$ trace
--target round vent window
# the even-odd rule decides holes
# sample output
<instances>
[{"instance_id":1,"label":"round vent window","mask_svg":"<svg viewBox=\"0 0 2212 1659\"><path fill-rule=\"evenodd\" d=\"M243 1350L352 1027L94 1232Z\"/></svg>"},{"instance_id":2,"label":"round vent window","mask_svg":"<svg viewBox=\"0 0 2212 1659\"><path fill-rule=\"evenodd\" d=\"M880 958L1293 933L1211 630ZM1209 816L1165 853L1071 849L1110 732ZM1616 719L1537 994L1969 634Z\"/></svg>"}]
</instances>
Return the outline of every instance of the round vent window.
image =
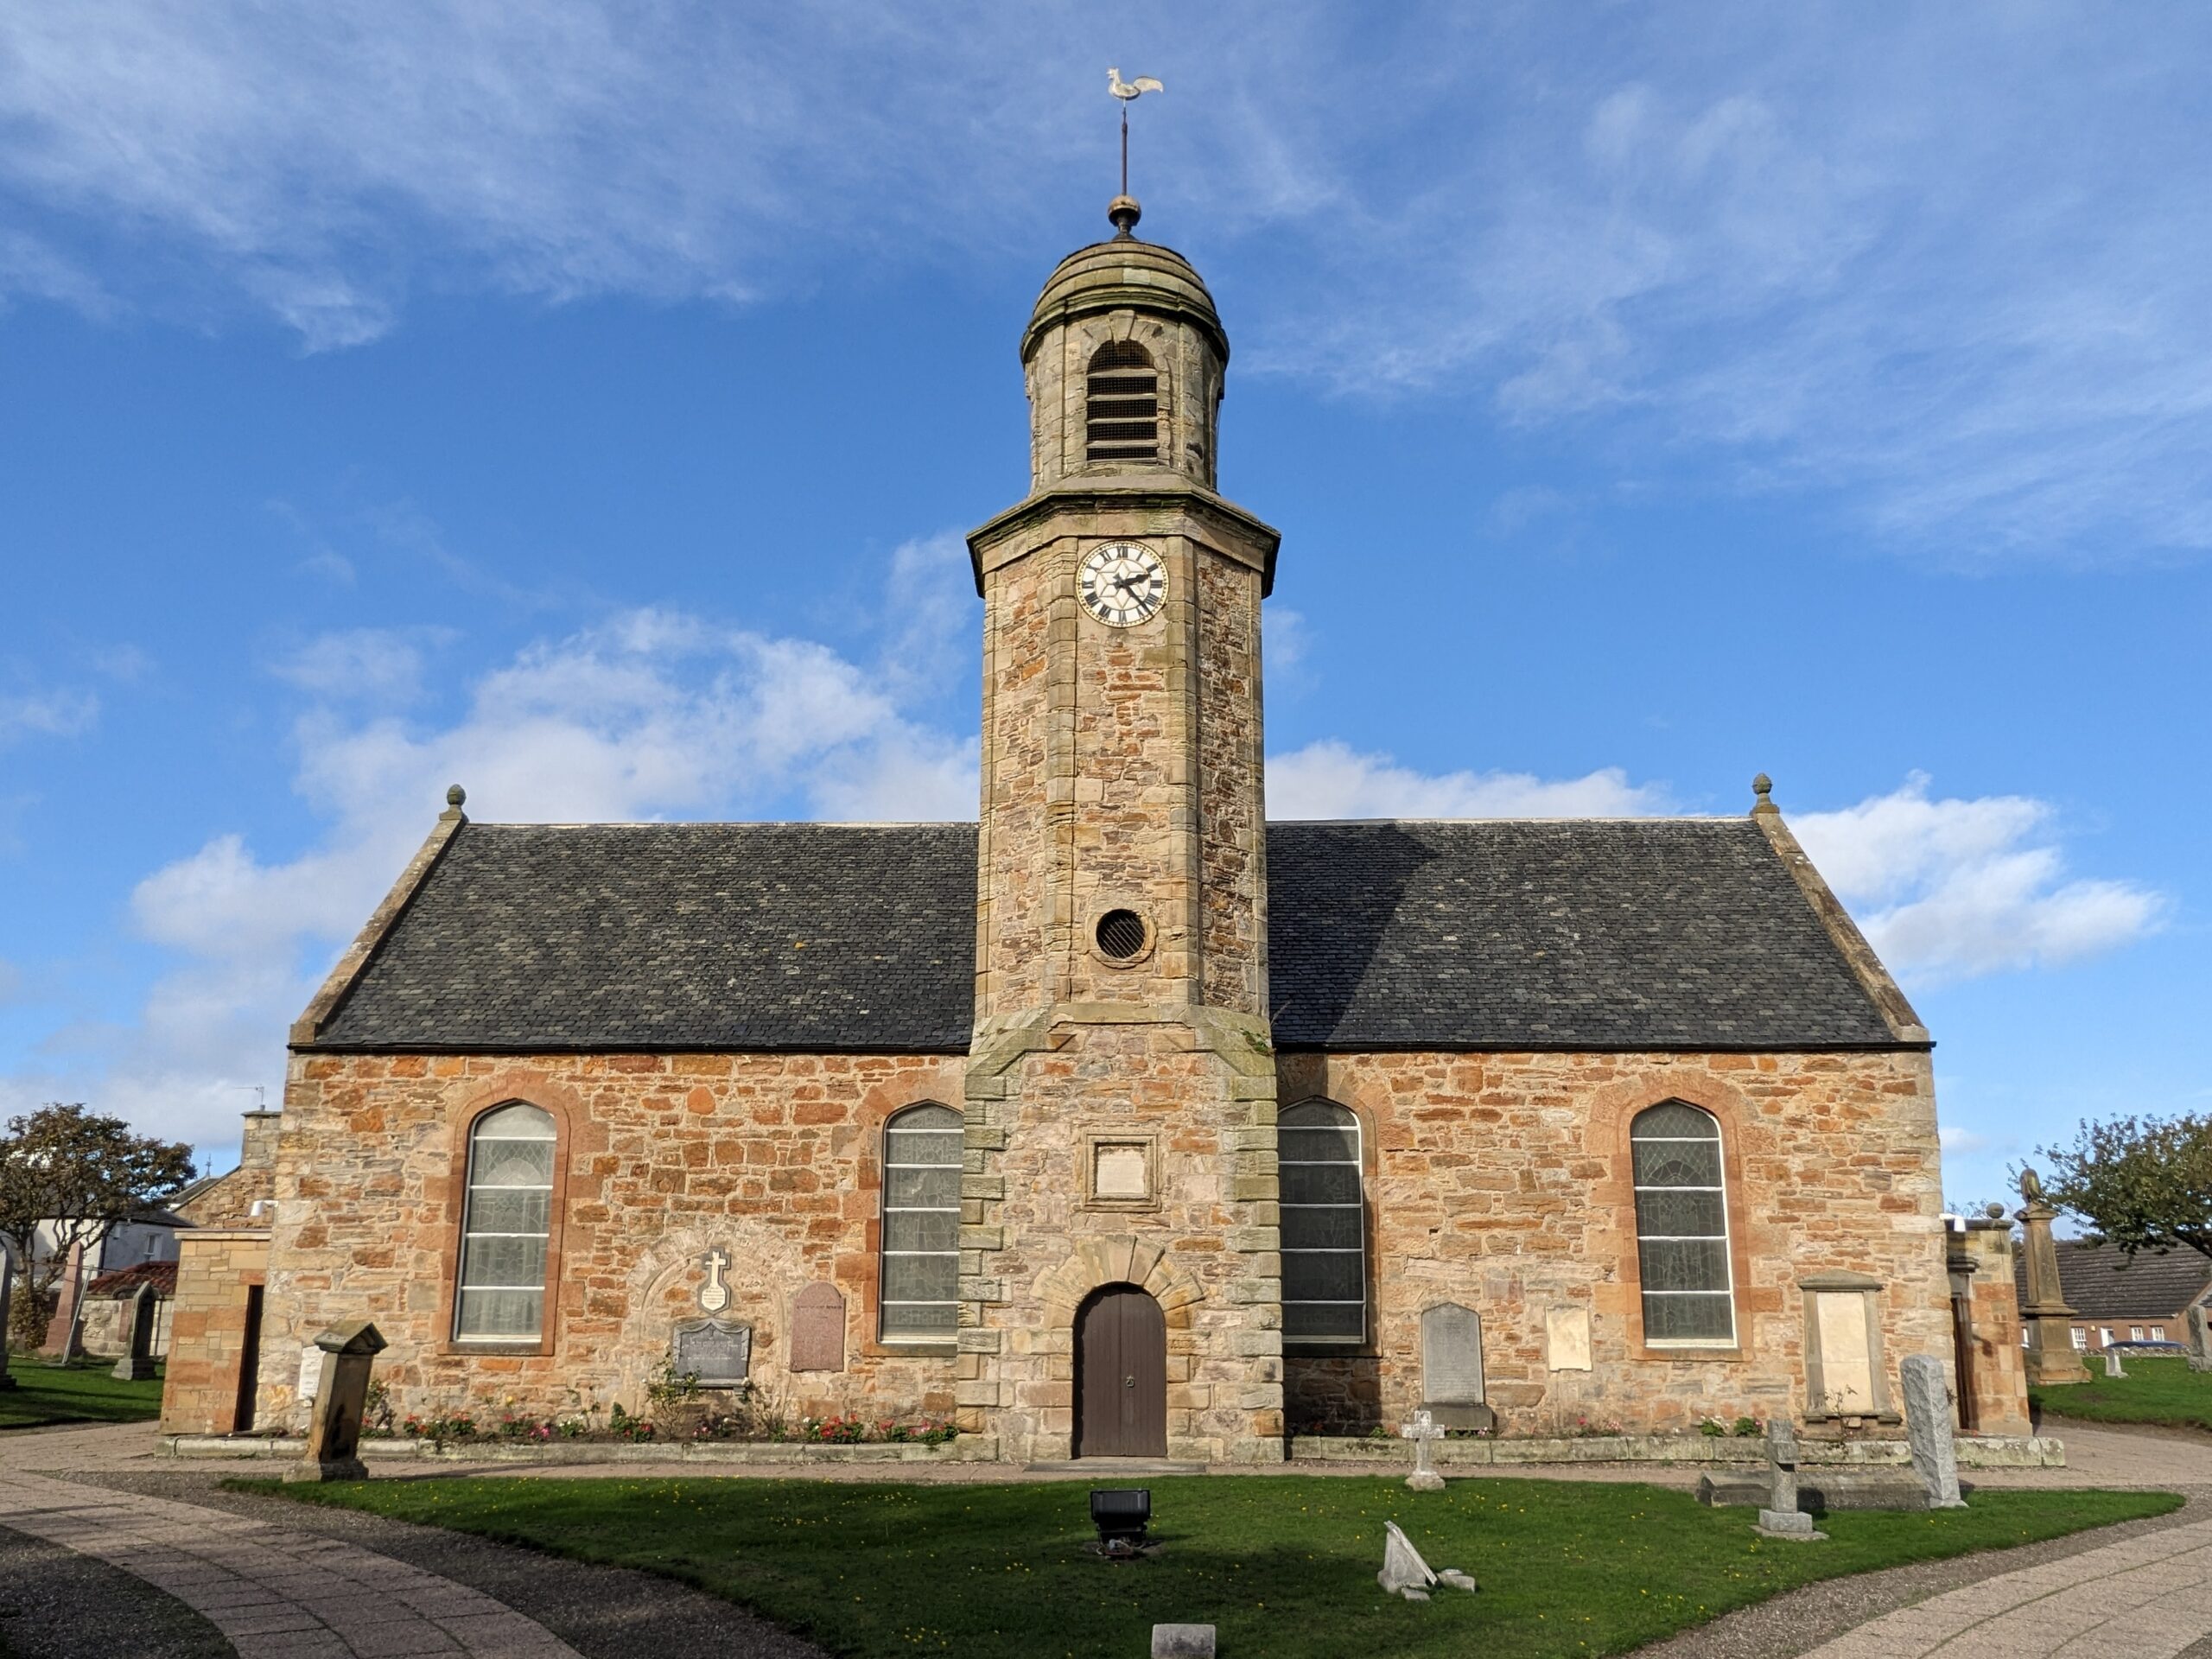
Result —
<instances>
[{"instance_id":1,"label":"round vent window","mask_svg":"<svg viewBox=\"0 0 2212 1659\"><path fill-rule=\"evenodd\" d=\"M1143 918L1135 912L1126 909L1113 909L1101 916L1096 925L1096 937L1098 947L1103 955L1112 960L1125 961L1141 955L1146 944L1147 932Z\"/></svg>"}]
</instances>

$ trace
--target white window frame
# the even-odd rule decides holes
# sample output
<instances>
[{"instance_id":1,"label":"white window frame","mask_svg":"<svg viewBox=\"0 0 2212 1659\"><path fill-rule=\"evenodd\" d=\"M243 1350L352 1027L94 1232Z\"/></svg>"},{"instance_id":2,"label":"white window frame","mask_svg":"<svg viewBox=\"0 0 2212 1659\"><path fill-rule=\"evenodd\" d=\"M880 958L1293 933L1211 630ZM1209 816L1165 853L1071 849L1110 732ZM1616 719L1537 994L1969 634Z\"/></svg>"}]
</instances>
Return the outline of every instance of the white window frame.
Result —
<instances>
[{"instance_id":1,"label":"white window frame","mask_svg":"<svg viewBox=\"0 0 2212 1659\"><path fill-rule=\"evenodd\" d=\"M2087 1351L2089 1345L2089 1338L2088 1330L2084 1327L2077 1325L2071 1328L2073 1346L2077 1351Z\"/></svg>"},{"instance_id":2,"label":"white window frame","mask_svg":"<svg viewBox=\"0 0 2212 1659\"><path fill-rule=\"evenodd\" d=\"M888 1285L887 1262L893 1258L950 1257L955 1261L956 1294L950 1302L957 1324L957 1236L951 1249L938 1250L893 1249L891 1217L895 1214L960 1214L958 1197L948 1206L893 1204L893 1169L963 1169L964 1158L950 1163L906 1164L893 1162L893 1136L902 1121L927 1111L949 1112L961 1128L965 1120L957 1109L933 1101L919 1101L903 1108L886 1119L882 1133L881 1237L880 1242L877 1322L879 1338L881 1342L950 1348L957 1344L957 1330L940 1334L893 1330L890 1312L894 1307L934 1307L948 1306L944 1300L889 1300L884 1294ZM941 1128L924 1133L950 1134L955 1129Z\"/></svg>"},{"instance_id":3,"label":"white window frame","mask_svg":"<svg viewBox=\"0 0 2212 1659\"><path fill-rule=\"evenodd\" d=\"M1643 1334L1643 1345L1652 1349L1731 1350L1739 1347L1740 1325L1735 1298L1732 1243L1726 1182L1726 1130L1716 1115L1693 1103L1674 1098L1656 1102L1638 1111L1630 1123L1632 1219L1637 1244L1638 1309L1641 1322L1643 1297L1680 1295L1713 1296L1713 1291L1652 1291L1643 1284L1643 1245L1648 1242L1713 1242L1715 1237L1722 1243L1729 1329L1726 1338L1653 1338L1646 1328ZM1654 1144L1713 1144L1719 1170L1719 1184L1710 1187L1675 1186L1647 1187L1636 1180L1634 1147L1639 1138ZM1719 1194L1722 1230L1719 1235L1677 1236L1642 1234L1641 1214L1635 1195L1648 1190L1656 1192L1711 1192ZM1698 1112L1713 1123L1714 1132L1710 1138L1658 1135L1638 1137L1634 1126L1646 1113L1668 1105L1680 1105Z\"/></svg>"},{"instance_id":4,"label":"white window frame","mask_svg":"<svg viewBox=\"0 0 2212 1659\"><path fill-rule=\"evenodd\" d=\"M1371 1278L1365 1222L1364 1150L1363 1127L1357 1113L1325 1097L1313 1097L1300 1101L1278 1116L1278 1135L1285 1125L1282 1119L1306 1107L1325 1107L1350 1122L1354 1155L1350 1161L1355 1175L1355 1197L1350 1204L1279 1204L1279 1210L1356 1210L1359 1243L1356 1247L1302 1247L1278 1251L1282 1255L1356 1254L1360 1259L1360 1294L1356 1304L1346 1299L1300 1298L1294 1305L1286 1293L1283 1299L1286 1343L1301 1347L1360 1348L1367 1340ZM1287 1309L1292 1306L1339 1307L1356 1305L1359 1310L1359 1332L1349 1335L1290 1335ZM1344 1160L1283 1160L1278 1153L1278 1175L1286 1164L1293 1167L1344 1167ZM1341 1129L1344 1122L1332 1119L1328 1127ZM1321 1127L1290 1122L1288 1128Z\"/></svg>"},{"instance_id":5,"label":"white window frame","mask_svg":"<svg viewBox=\"0 0 2212 1659\"><path fill-rule=\"evenodd\" d=\"M552 1194L558 1181L559 1125L551 1113L529 1101L510 1100L480 1113L470 1124L467 1151L467 1176L463 1197L460 1253L456 1261L451 1338L455 1345L499 1346L534 1346L544 1341L550 1289L545 1271L550 1261ZM477 1284L467 1280L470 1240L481 1237L535 1238L541 1242L541 1274L536 1285ZM505 1141L543 1145L550 1148L544 1186L480 1185L477 1179L480 1146ZM467 1332L462 1325L469 1292L535 1292L539 1298L537 1326L531 1332ZM474 1228L478 1191L505 1192L542 1191L546 1194L546 1227L543 1233L500 1233ZM520 1109L541 1118L550 1132L543 1135L486 1135L486 1127L495 1116Z\"/></svg>"}]
</instances>

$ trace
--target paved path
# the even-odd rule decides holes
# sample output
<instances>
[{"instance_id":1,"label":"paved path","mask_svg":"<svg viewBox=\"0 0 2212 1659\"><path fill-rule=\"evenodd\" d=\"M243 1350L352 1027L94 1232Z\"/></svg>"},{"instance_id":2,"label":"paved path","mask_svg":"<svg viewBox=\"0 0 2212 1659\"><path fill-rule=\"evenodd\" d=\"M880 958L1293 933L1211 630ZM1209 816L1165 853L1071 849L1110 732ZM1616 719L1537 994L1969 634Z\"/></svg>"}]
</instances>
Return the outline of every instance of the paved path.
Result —
<instances>
[{"instance_id":1,"label":"paved path","mask_svg":"<svg viewBox=\"0 0 2212 1659\"><path fill-rule=\"evenodd\" d=\"M2061 1656L2108 1656L2114 1659L2173 1659L2212 1634L2212 1520L2181 1525L2020 1571L2004 1573L1880 1618L1809 1651L1808 1659L2054 1659Z\"/></svg>"},{"instance_id":2,"label":"paved path","mask_svg":"<svg viewBox=\"0 0 2212 1659\"><path fill-rule=\"evenodd\" d=\"M535 1621L474 1589L353 1544L194 1505L106 1490L19 1471L0 1472L0 1525L94 1557L167 1592L209 1620L229 1640L241 1659L385 1659L416 1655L462 1654L493 1659L580 1659L575 1651Z\"/></svg>"}]
</instances>

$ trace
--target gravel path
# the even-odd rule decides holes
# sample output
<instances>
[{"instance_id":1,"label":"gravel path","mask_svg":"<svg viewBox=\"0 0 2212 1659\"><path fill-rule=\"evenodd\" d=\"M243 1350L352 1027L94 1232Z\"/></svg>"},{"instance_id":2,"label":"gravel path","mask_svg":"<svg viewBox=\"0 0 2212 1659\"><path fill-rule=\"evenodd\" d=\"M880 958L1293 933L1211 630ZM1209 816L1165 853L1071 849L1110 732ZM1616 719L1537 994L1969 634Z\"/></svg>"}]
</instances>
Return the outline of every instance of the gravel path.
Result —
<instances>
[{"instance_id":1,"label":"gravel path","mask_svg":"<svg viewBox=\"0 0 2212 1659\"><path fill-rule=\"evenodd\" d=\"M0 1529L0 1652L15 1659L233 1659L232 1644L208 1620L171 1596L114 1567L56 1544L10 1530Z\"/></svg>"}]
</instances>

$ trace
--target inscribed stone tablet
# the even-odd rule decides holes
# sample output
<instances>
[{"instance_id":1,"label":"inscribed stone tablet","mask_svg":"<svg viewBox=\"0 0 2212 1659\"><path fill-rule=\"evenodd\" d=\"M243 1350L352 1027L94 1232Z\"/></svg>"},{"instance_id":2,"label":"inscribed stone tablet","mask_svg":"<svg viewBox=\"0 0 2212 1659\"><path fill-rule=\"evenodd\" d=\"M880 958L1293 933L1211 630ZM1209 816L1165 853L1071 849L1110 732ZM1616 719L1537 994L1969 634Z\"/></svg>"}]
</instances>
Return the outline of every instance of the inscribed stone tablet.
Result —
<instances>
[{"instance_id":1,"label":"inscribed stone tablet","mask_svg":"<svg viewBox=\"0 0 2212 1659\"><path fill-rule=\"evenodd\" d=\"M1477 1313L1455 1304L1442 1304L1425 1310L1421 1316L1423 1403L1432 1405L1480 1404L1484 1402L1480 1321Z\"/></svg>"},{"instance_id":2,"label":"inscribed stone tablet","mask_svg":"<svg viewBox=\"0 0 2212 1659\"><path fill-rule=\"evenodd\" d=\"M843 1298L832 1284L819 1281L804 1287L792 1302L791 1370L796 1371L842 1371L844 1368L845 1306Z\"/></svg>"},{"instance_id":3,"label":"inscribed stone tablet","mask_svg":"<svg viewBox=\"0 0 2212 1659\"><path fill-rule=\"evenodd\" d=\"M1588 1371L1592 1369L1590 1313L1586 1307L1550 1310L1547 1315L1547 1338L1549 1370L1555 1372L1573 1370Z\"/></svg>"},{"instance_id":4,"label":"inscribed stone tablet","mask_svg":"<svg viewBox=\"0 0 2212 1659\"><path fill-rule=\"evenodd\" d=\"M1146 1147L1137 1144L1099 1143L1095 1149L1093 1194L1099 1198L1142 1199L1148 1197Z\"/></svg>"},{"instance_id":5,"label":"inscribed stone tablet","mask_svg":"<svg viewBox=\"0 0 2212 1659\"><path fill-rule=\"evenodd\" d=\"M1865 1294L1853 1291L1817 1293L1814 1296L1820 1348L1821 1374L1818 1408L1836 1414L1869 1413L1876 1408Z\"/></svg>"},{"instance_id":6,"label":"inscribed stone tablet","mask_svg":"<svg viewBox=\"0 0 2212 1659\"><path fill-rule=\"evenodd\" d=\"M302 1402L313 1399L319 1389L325 1353L319 1346L311 1343L303 1345L301 1353L296 1393Z\"/></svg>"},{"instance_id":7,"label":"inscribed stone tablet","mask_svg":"<svg viewBox=\"0 0 2212 1659\"><path fill-rule=\"evenodd\" d=\"M674 1333L674 1368L678 1375L694 1374L703 1387L730 1387L746 1381L748 1370L752 1330L749 1325L712 1319L678 1324Z\"/></svg>"}]
</instances>

